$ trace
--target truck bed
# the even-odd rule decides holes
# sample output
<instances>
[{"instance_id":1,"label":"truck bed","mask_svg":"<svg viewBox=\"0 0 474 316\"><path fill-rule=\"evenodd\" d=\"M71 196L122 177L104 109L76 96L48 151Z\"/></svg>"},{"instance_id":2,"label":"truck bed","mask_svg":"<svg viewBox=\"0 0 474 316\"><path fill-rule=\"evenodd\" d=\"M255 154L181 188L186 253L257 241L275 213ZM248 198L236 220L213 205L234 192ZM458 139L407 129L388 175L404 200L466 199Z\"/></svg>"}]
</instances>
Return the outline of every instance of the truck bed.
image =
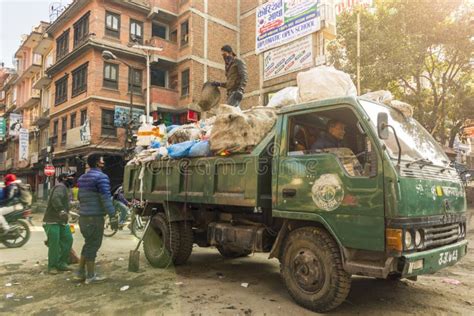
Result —
<instances>
[{"instance_id":1,"label":"truck bed","mask_svg":"<svg viewBox=\"0 0 474 316\"><path fill-rule=\"evenodd\" d=\"M270 150L275 134L271 132L248 154L241 154L224 157L220 156L210 157L188 158L176 160L158 160L137 166L133 165L126 166L123 186L126 198L140 198L142 194L143 199L153 203L162 203L166 201L175 202L185 202L189 203L227 205L257 208L271 208L271 162L272 158ZM139 178L141 172L143 176L143 184ZM142 185L143 193L139 193ZM144 173L141 168L145 168Z\"/></svg>"}]
</instances>

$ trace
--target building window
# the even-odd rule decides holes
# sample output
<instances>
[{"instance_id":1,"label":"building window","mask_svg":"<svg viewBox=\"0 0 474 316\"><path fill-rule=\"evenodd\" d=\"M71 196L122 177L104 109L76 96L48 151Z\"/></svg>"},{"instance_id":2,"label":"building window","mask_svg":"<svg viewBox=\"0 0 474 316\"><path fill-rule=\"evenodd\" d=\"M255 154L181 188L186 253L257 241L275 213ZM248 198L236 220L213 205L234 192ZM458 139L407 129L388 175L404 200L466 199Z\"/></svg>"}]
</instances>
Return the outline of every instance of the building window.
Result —
<instances>
[{"instance_id":1,"label":"building window","mask_svg":"<svg viewBox=\"0 0 474 316\"><path fill-rule=\"evenodd\" d=\"M186 21L185 22L181 24L181 41L180 39L181 46L187 45L189 40L189 23L190 22Z\"/></svg>"},{"instance_id":2,"label":"building window","mask_svg":"<svg viewBox=\"0 0 474 316\"><path fill-rule=\"evenodd\" d=\"M72 129L76 127L76 114L75 112L71 114L70 117L70 128Z\"/></svg>"},{"instance_id":3,"label":"building window","mask_svg":"<svg viewBox=\"0 0 474 316\"><path fill-rule=\"evenodd\" d=\"M87 37L89 33L89 18L90 12L88 12L77 21L74 25L74 47L75 47L84 41Z\"/></svg>"},{"instance_id":4,"label":"building window","mask_svg":"<svg viewBox=\"0 0 474 316\"><path fill-rule=\"evenodd\" d=\"M69 29L62 34L62 35L57 38L56 43L56 60L60 59L68 53L69 49Z\"/></svg>"},{"instance_id":5,"label":"building window","mask_svg":"<svg viewBox=\"0 0 474 316\"><path fill-rule=\"evenodd\" d=\"M152 23L152 36L154 37L158 37L167 40L168 38L168 27L165 25L157 23Z\"/></svg>"},{"instance_id":6,"label":"building window","mask_svg":"<svg viewBox=\"0 0 474 316\"><path fill-rule=\"evenodd\" d=\"M55 105L58 105L66 101L67 101L67 92L68 78L67 74L60 79L55 82L55 88L56 86L55 93Z\"/></svg>"},{"instance_id":7,"label":"building window","mask_svg":"<svg viewBox=\"0 0 474 316\"><path fill-rule=\"evenodd\" d=\"M61 128L61 144L65 144L66 143L67 133L67 117L63 117L61 123L62 123Z\"/></svg>"},{"instance_id":8,"label":"building window","mask_svg":"<svg viewBox=\"0 0 474 316\"><path fill-rule=\"evenodd\" d=\"M106 12L106 16L105 21L106 19L105 28L105 34L109 36L119 38L120 36L120 15L118 14L113 13L109 12Z\"/></svg>"},{"instance_id":9,"label":"building window","mask_svg":"<svg viewBox=\"0 0 474 316\"><path fill-rule=\"evenodd\" d=\"M170 34L170 38L169 40L174 43L177 43L178 41L177 30L173 30Z\"/></svg>"},{"instance_id":10,"label":"building window","mask_svg":"<svg viewBox=\"0 0 474 316\"><path fill-rule=\"evenodd\" d=\"M131 19L130 22L130 40L133 42L143 43L143 22L141 22L134 20Z\"/></svg>"},{"instance_id":11,"label":"building window","mask_svg":"<svg viewBox=\"0 0 474 316\"><path fill-rule=\"evenodd\" d=\"M80 125L83 126L87 119L87 109L83 109L85 110L81 110L80 115Z\"/></svg>"},{"instance_id":12,"label":"building window","mask_svg":"<svg viewBox=\"0 0 474 316\"><path fill-rule=\"evenodd\" d=\"M151 85L167 88L167 77L168 72L167 71L162 69L152 68L151 70L150 68L151 78L150 76Z\"/></svg>"},{"instance_id":13,"label":"building window","mask_svg":"<svg viewBox=\"0 0 474 316\"><path fill-rule=\"evenodd\" d=\"M108 63L104 63L104 71L103 86L109 88L118 89L118 79L119 65L115 64Z\"/></svg>"},{"instance_id":14,"label":"building window","mask_svg":"<svg viewBox=\"0 0 474 316\"><path fill-rule=\"evenodd\" d=\"M87 89L87 78L88 62L84 64L72 71L72 76L73 80L72 85L72 97L76 96L81 93L85 92Z\"/></svg>"},{"instance_id":15,"label":"building window","mask_svg":"<svg viewBox=\"0 0 474 316\"><path fill-rule=\"evenodd\" d=\"M132 90L135 93L141 93L142 79L142 71L138 69L130 68L129 69L129 81L130 85L129 86L128 91Z\"/></svg>"},{"instance_id":16,"label":"building window","mask_svg":"<svg viewBox=\"0 0 474 316\"><path fill-rule=\"evenodd\" d=\"M189 68L181 73L181 96L188 96L190 92L189 80L190 78L190 73Z\"/></svg>"},{"instance_id":17,"label":"building window","mask_svg":"<svg viewBox=\"0 0 474 316\"><path fill-rule=\"evenodd\" d=\"M102 109L102 122L101 135L104 136L116 136L116 128L114 125L114 110L110 110Z\"/></svg>"},{"instance_id":18,"label":"building window","mask_svg":"<svg viewBox=\"0 0 474 316\"><path fill-rule=\"evenodd\" d=\"M55 120L53 123L53 131L51 139L51 143L52 145L56 145L57 144L58 132L58 124L59 124L58 120Z\"/></svg>"}]
</instances>

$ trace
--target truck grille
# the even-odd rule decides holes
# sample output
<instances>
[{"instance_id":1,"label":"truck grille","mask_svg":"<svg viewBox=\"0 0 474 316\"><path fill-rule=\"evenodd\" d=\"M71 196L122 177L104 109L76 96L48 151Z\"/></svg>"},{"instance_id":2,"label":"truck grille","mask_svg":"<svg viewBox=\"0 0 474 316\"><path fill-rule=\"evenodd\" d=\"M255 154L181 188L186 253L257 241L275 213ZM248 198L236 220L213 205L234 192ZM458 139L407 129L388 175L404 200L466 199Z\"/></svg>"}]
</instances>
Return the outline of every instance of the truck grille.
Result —
<instances>
[{"instance_id":1,"label":"truck grille","mask_svg":"<svg viewBox=\"0 0 474 316\"><path fill-rule=\"evenodd\" d=\"M459 233L459 223L455 224L449 224L437 225L425 228L422 229L424 233L425 249L435 248L436 247L450 244L456 242L460 238Z\"/></svg>"}]
</instances>

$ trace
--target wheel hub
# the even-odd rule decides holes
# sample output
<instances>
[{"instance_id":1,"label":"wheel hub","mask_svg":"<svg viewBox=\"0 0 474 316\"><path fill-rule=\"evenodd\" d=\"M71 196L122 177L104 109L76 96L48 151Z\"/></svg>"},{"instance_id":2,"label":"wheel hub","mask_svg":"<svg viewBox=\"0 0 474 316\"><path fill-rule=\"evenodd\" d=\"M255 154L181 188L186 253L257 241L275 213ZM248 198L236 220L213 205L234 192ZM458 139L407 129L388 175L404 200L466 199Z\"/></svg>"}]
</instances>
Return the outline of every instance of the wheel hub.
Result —
<instances>
[{"instance_id":1,"label":"wheel hub","mask_svg":"<svg viewBox=\"0 0 474 316\"><path fill-rule=\"evenodd\" d=\"M297 283L303 290L310 292L316 292L320 290L324 284L325 279L324 268L319 258L310 250L305 249L298 252L294 258L292 266L293 270L292 272Z\"/></svg>"}]
</instances>

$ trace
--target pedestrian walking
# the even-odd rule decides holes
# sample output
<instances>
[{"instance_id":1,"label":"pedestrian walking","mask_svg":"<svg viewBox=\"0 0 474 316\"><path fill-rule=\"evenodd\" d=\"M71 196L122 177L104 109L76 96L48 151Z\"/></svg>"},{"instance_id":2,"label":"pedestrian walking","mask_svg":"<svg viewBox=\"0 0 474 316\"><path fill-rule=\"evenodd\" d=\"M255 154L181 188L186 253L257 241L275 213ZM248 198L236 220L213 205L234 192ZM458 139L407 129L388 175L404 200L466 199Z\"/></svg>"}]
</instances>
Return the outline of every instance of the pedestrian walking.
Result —
<instances>
[{"instance_id":1,"label":"pedestrian walking","mask_svg":"<svg viewBox=\"0 0 474 316\"><path fill-rule=\"evenodd\" d=\"M70 227L68 223L68 213L70 209L70 200L71 194L70 190L74 181L74 174L62 173L57 178L59 183L53 188L49 196L47 206L43 220L43 225L47 238L46 243L48 247L48 274L56 274L60 271L68 271L72 270L68 267L70 254L72 247L73 239Z\"/></svg>"},{"instance_id":2,"label":"pedestrian walking","mask_svg":"<svg viewBox=\"0 0 474 316\"><path fill-rule=\"evenodd\" d=\"M238 107L243 97L244 92L248 79L247 67L244 61L236 57L236 55L230 45L224 45L221 49L222 56L225 62L225 68L226 82L211 82L214 86L226 88L227 92L227 104L233 106Z\"/></svg>"},{"instance_id":3,"label":"pedestrian walking","mask_svg":"<svg viewBox=\"0 0 474 316\"><path fill-rule=\"evenodd\" d=\"M83 281L87 284L96 283L105 280L105 277L98 274L95 268L95 260L102 243L105 222L104 217L109 215L112 229L118 229L118 220L115 214L115 210L112 203L109 177L101 171L105 164L103 159L100 155L92 154L87 159L87 163L90 169L78 179L78 184L79 190L78 194L79 202L79 212L80 216L79 221L80 231L84 239L84 245L82 249L79 265L79 269L76 274L75 279Z\"/></svg>"}]
</instances>

